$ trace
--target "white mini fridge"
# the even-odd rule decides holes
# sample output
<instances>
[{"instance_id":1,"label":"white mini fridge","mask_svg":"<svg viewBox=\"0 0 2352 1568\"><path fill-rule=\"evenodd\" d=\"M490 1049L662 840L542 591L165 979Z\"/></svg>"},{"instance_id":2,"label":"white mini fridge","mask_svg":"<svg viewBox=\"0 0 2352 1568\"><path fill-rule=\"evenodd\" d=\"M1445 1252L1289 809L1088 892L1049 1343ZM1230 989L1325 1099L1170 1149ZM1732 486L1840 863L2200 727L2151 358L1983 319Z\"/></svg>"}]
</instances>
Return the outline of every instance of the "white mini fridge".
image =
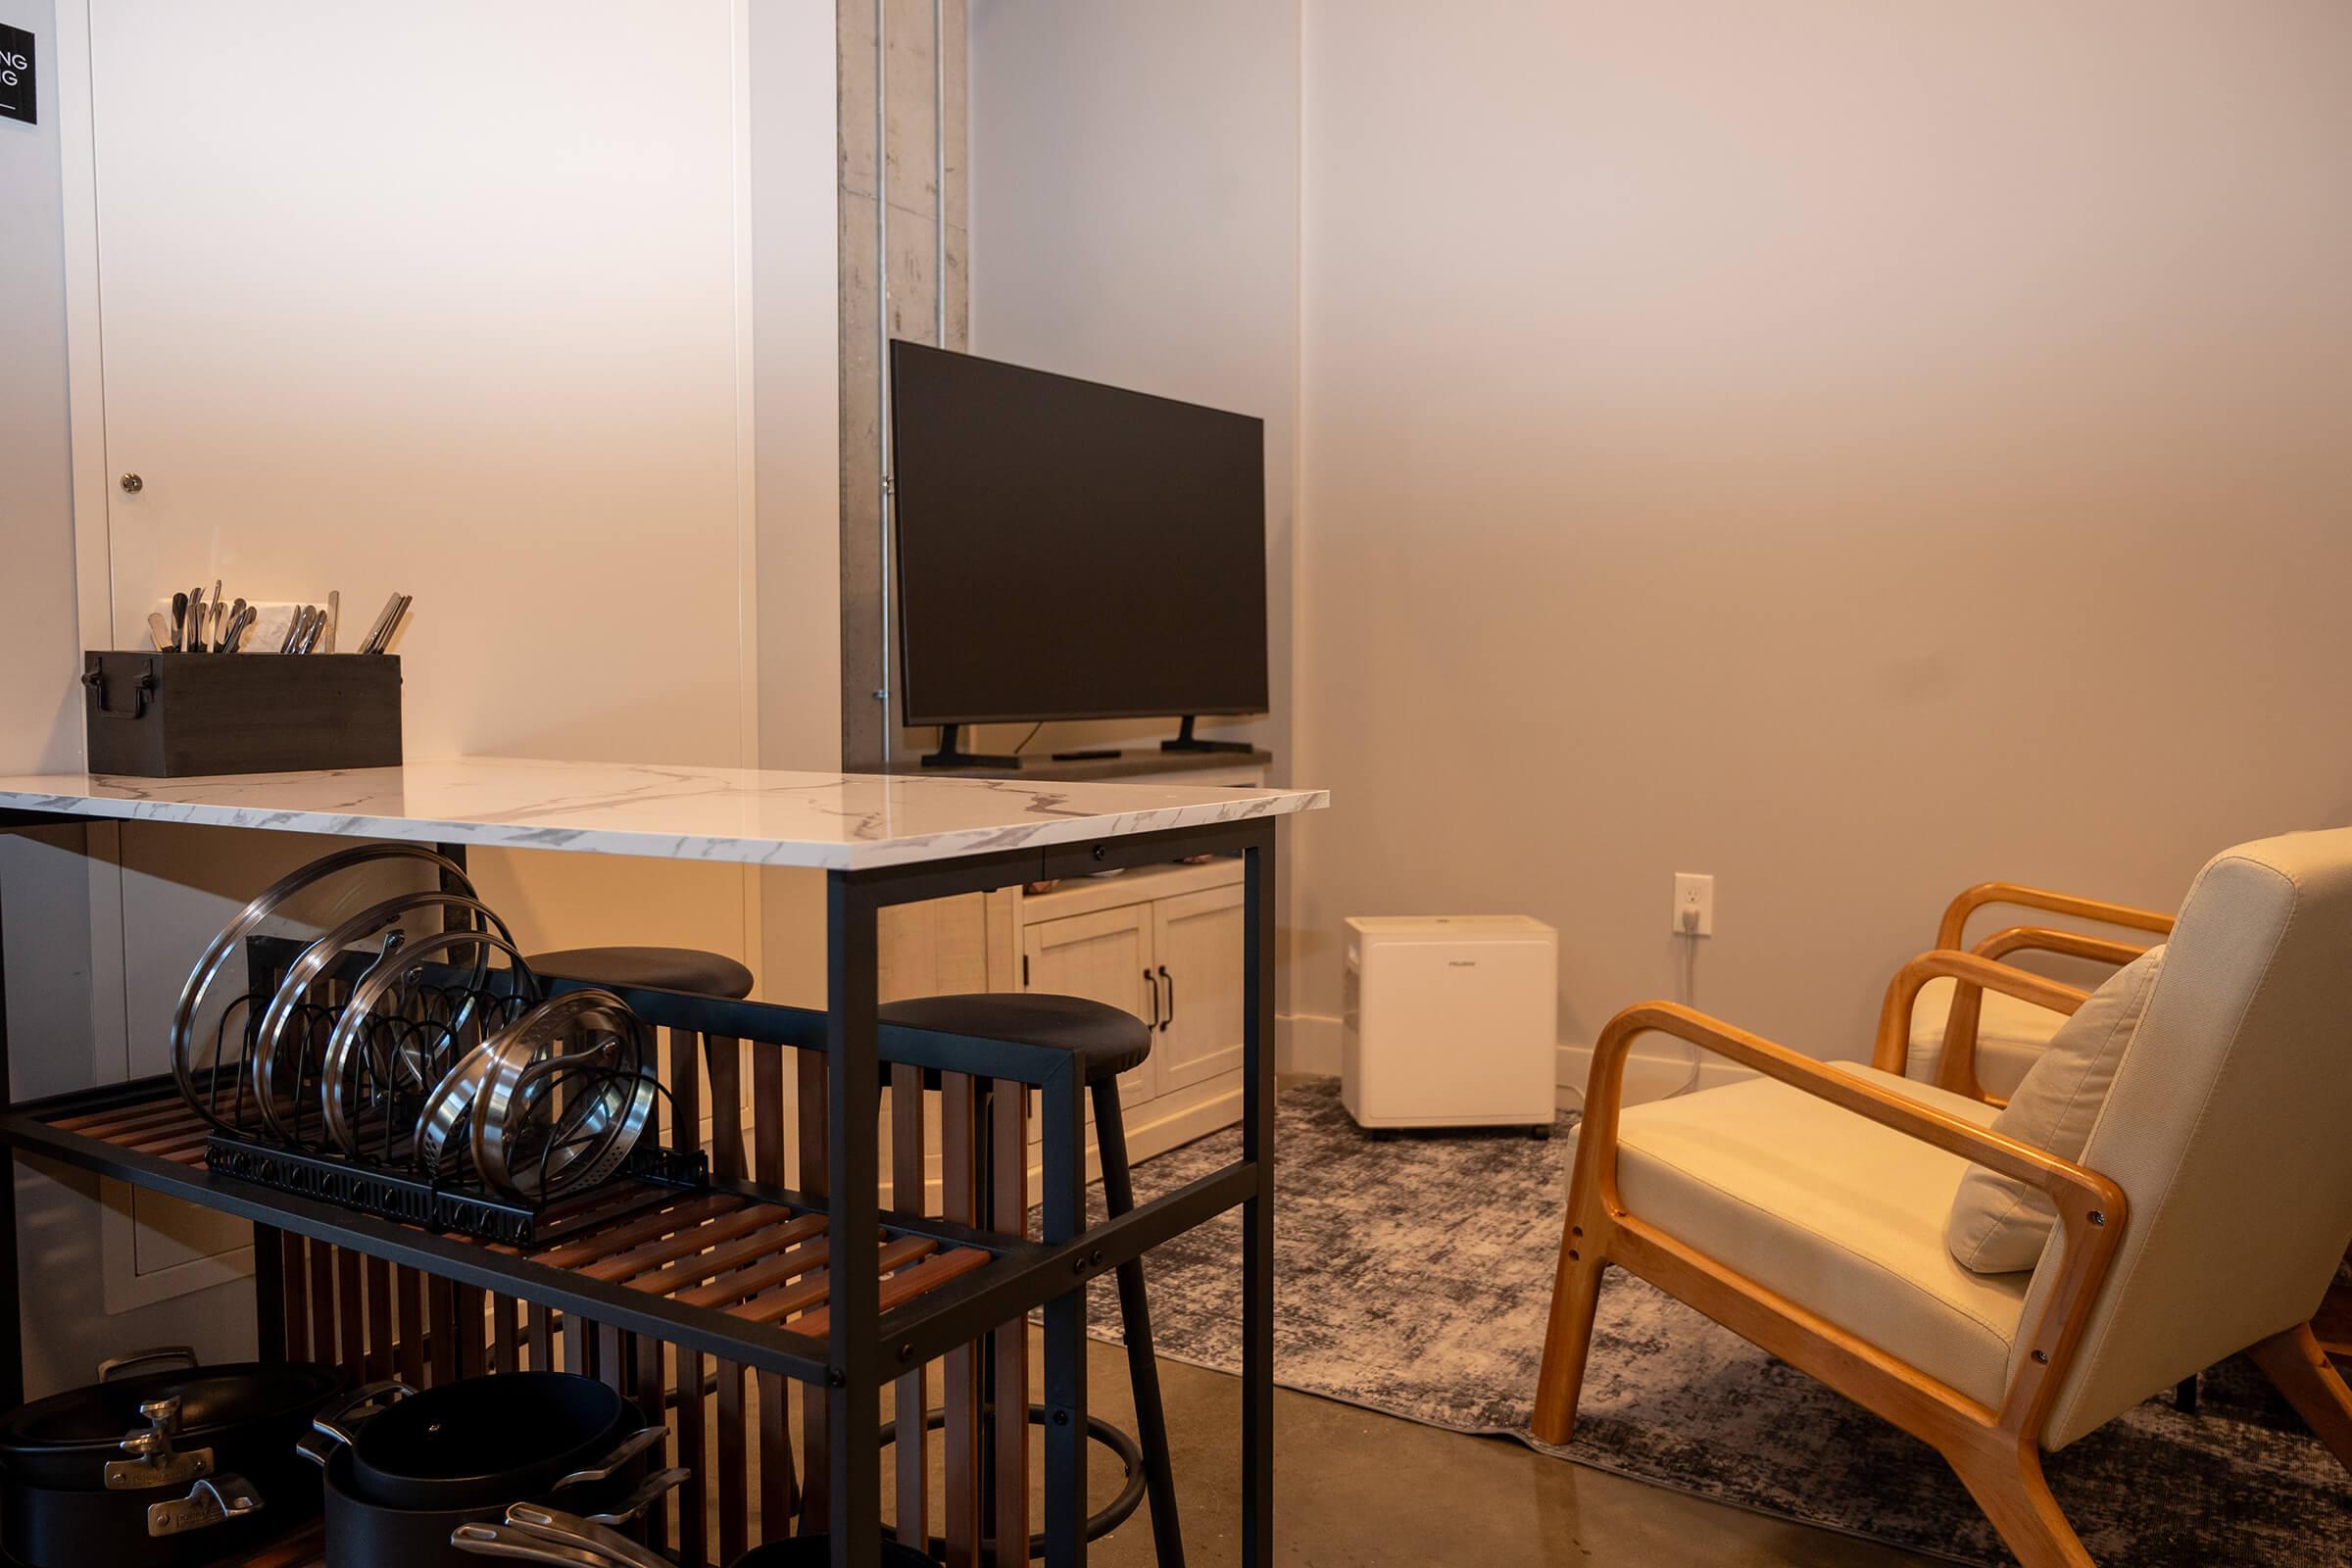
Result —
<instances>
[{"instance_id":1,"label":"white mini fridge","mask_svg":"<svg viewBox=\"0 0 2352 1568\"><path fill-rule=\"evenodd\" d=\"M1557 932L1540 920L1518 915L1351 917L1346 921L1343 1101L1353 1119L1366 1130L1519 1125L1548 1135L1556 1103Z\"/></svg>"}]
</instances>

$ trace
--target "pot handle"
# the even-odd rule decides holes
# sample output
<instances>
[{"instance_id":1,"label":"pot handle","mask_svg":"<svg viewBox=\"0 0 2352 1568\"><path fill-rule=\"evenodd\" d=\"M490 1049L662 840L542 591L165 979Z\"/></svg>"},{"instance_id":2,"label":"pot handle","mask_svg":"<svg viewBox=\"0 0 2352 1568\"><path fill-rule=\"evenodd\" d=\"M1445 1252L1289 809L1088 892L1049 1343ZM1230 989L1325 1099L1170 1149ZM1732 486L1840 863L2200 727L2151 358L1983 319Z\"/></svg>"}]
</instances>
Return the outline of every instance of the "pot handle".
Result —
<instances>
[{"instance_id":1,"label":"pot handle","mask_svg":"<svg viewBox=\"0 0 2352 1568\"><path fill-rule=\"evenodd\" d=\"M564 1475L553 1484L551 1491L607 1480L633 1459L663 1442L667 1436L666 1426L650 1425L622 1440L596 1464Z\"/></svg>"},{"instance_id":2,"label":"pot handle","mask_svg":"<svg viewBox=\"0 0 2352 1568\"><path fill-rule=\"evenodd\" d=\"M602 1552L565 1546L514 1527L467 1522L454 1528L449 1543L454 1549L470 1554L567 1568L637 1568L629 1559L616 1559Z\"/></svg>"},{"instance_id":3,"label":"pot handle","mask_svg":"<svg viewBox=\"0 0 2352 1568\"><path fill-rule=\"evenodd\" d=\"M194 1370L201 1364L194 1348L186 1346L164 1346L144 1348L122 1356L102 1360L97 1367L97 1383L110 1383L126 1374L126 1370L150 1364L175 1364L185 1369Z\"/></svg>"},{"instance_id":4,"label":"pot handle","mask_svg":"<svg viewBox=\"0 0 2352 1568\"><path fill-rule=\"evenodd\" d=\"M324 1469L335 1448L354 1445L353 1430L380 1411L367 1409L372 1405L388 1408L417 1392L397 1378L368 1383L314 1417L311 1430L296 1442L298 1453Z\"/></svg>"},{"instance_id":5,"label":"pot handle","mask_svg":"<svg viewBox=\"0 0 2352 1568\"><path fill-rule=\"evenodd\" d=\"M675 1466L653 1473L626 1497L607 1510L582 1516L590 1523L607 1527L615 1527L633 1522L648 1508L690 1477L692 1471L682 1466Z\"/></svg>"},{"instance_id":6,"label":"pot handle","mask_svg":"<svg viewBox=\"0 0 2352 1568\"><path fill-rule=\"evenodd\" d=\"M585 1518L536 1504L519 1503L509 1506L506 1523L531 1536L568 1547L599 1553L630 1568L662 1568L662 1559L592 1516Z\"/></svg>"},{"instance_id":7,"label":"pot handle","mask_svg":"<svg viewBox=\"0 0 2352 1568\"><path fill-rule=\"evenodd\" d=\"M265 1502L260 1493L241 1476L225 1473L196 1480L185 1497L149 1504L146 1513L148 1537L167 1538L243 1519L261 1510Z\"/></svg>"}]
</instances>

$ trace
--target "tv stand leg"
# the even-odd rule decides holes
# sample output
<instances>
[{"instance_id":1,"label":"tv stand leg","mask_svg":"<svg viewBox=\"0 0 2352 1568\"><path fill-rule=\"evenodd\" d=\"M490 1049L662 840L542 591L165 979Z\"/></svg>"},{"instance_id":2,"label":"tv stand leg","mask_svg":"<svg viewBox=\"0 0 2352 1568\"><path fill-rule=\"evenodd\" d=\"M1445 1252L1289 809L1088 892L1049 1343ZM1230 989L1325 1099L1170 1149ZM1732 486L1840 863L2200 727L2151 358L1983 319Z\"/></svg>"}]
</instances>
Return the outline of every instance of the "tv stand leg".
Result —
<instances>
[{"instance_id":1,"label":"tv stand leg","mask_svg":"<svg viewBox=\"0 0 2352 1568\"><path fill-rule=\"evenodd\" d=\"M942 724L939 751L922 756L921 764L925 769L984 769L1018 771L1023 764L1020 757L1012 755L987 755L962 753L957 747L959 724Z\"/></svg>"},{"instance_id":2,"label":"tv stand leg","mask_svg":"<svg viewBox=\"0 0 2352 1568\"><path fill-rule=\"evenodd\" d=\"M1253 749L1252 743L1198 739L1195 735L1196 714L1182 716L1179 735L1174 739L1160 742L1160 748L1163 753L1204 753L1249 755Z\"/></svg>"}]
</instances>

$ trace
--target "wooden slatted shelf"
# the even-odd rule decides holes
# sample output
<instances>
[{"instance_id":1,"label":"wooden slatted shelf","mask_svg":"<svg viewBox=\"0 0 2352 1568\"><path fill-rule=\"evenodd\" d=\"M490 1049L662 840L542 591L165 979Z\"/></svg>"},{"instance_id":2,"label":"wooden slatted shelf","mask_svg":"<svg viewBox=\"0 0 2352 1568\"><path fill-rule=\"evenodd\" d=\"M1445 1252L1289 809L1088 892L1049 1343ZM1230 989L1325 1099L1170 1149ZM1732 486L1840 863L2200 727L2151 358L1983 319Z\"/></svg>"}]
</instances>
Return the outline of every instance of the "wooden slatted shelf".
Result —
<instances>
[{"instance_id":1,"label":"wooden slatted shelf","mask_svg":"<svg viewBox=\"0 0 2352 1568\"><path fill-rule=\"evenodd\" d=\"M615 1184L549 1205L544 1221L558 1241L526 1250L451 1235L444 1239L476 1248L485 1255L513 1257L636 1291L710 1314L740 1333L784 1326L818 1341L829 1331L828 1245L825 1212L729 1190L683 1192L648 1212L642 1186ZM175 1094L165 1094L41 1116L45 1126L117 1150L203 1171L209 1128ZM923 1235L894 1234L885 1227L877 1262L883 1309L896 1307L990 1264L994 1252Z\"/></svg>"}]
</instances>

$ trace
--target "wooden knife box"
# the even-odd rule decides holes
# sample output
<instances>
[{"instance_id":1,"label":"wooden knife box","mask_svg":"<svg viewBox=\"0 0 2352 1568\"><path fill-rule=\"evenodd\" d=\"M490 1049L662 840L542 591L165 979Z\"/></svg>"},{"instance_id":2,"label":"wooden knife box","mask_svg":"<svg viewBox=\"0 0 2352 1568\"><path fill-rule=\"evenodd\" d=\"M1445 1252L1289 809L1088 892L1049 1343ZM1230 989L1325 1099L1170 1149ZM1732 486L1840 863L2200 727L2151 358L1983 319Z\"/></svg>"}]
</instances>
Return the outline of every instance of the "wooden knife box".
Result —
<instances>
[{"instance_id":1,"label":"wooden knife box","mask_svg":"<svg viewBox=\"0 0 2352 1568\"><path fill-rule=\"evenodd\" d=\"M168 777L395 766L403 762L400 658L392 655L195 654L90 650L83 656L88 772Z\"/></svg>"}]
</instances>

